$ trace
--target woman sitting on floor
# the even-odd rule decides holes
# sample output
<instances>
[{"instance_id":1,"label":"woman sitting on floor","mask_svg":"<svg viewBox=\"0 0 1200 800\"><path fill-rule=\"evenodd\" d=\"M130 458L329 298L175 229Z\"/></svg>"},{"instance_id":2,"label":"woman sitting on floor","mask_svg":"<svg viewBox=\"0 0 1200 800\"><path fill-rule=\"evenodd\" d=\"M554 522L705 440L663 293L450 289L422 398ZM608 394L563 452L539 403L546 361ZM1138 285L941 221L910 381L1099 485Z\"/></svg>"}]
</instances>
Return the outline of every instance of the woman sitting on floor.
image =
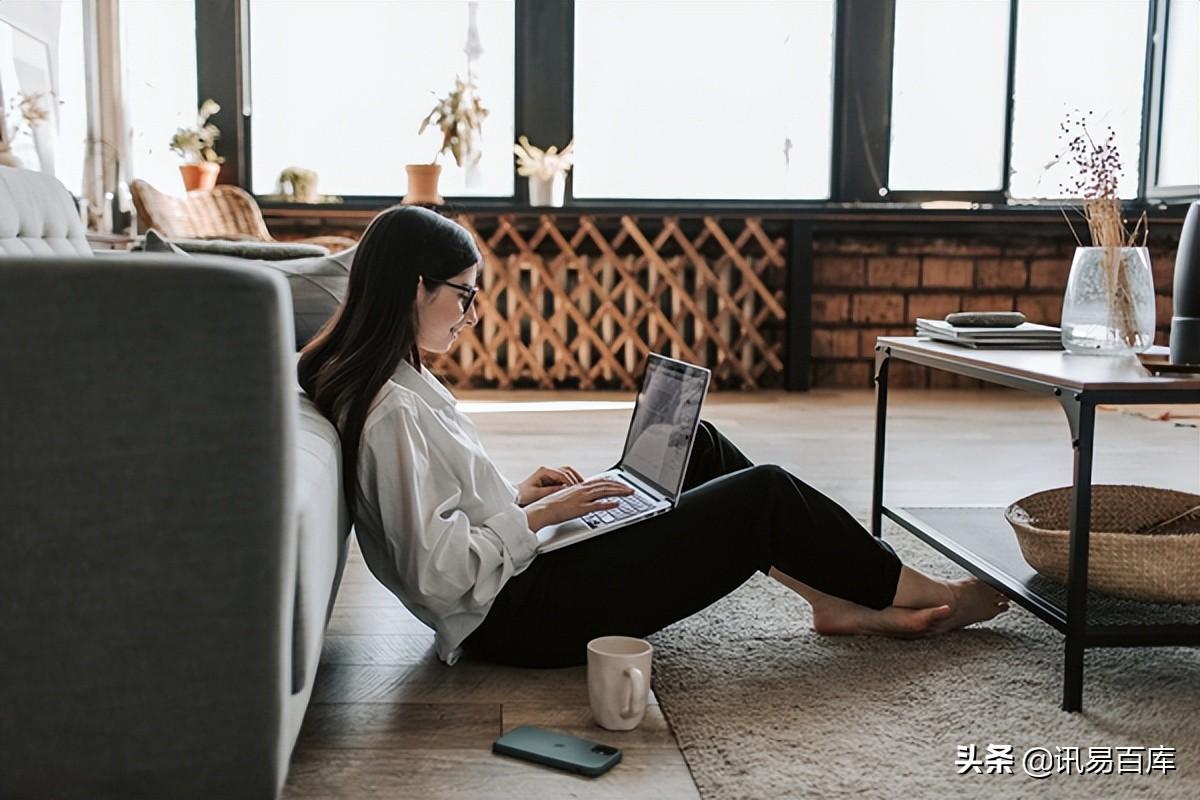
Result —
<instances>
[{"instance_id":1,"label":"woman sitting on floor","mask_svg":"<svg viewBox=\"0 0 1200 800\"><path fill-rule=\"evenodd\" d=\"M367 566L415 615L435 631L438 656L452 665L462 652L508 664L553 667L584 663L586 642L601 635L645 636L695 613L734 590L758 570L782 582L811 603L817 633L915 637L944 632L994 617L1006 608L1004 597L977 580L940 581L902 565L895 553L839 505L777 465L754 465L711 424L702 421L686 472L683 495L674 511L538 556L536 530L618 504L614 498L633 491L613 480L584 480L574 468L540 468L514 487L489 459L470 420L457 410L453 396L421 363L419 352L444 353L477 318L474 304L482 258L469 231L433 212L413 206L384 210L368 227L355 254L346 298L334 316L302 351L298 372L302 387L341 432L344 489Z\"/></svg>"}]
</instances>

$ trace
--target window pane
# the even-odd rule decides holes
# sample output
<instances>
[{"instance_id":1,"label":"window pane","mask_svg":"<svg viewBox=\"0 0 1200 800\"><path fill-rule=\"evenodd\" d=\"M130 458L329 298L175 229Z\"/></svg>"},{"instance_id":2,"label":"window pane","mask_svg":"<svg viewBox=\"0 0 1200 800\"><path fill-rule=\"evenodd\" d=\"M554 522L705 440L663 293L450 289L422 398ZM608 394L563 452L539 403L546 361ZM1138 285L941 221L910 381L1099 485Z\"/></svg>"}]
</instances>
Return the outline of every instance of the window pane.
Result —
<instances>
[{"instance_id":1,"label":"window pane","mask_svg":"<svg viewBox=\"0 0 1200 800\"><path fill-rule=\"evenodd\" d=\"M1068 112L1092 112L1088 127L1093 136L1105 136L1107 126L1114 130L1123 169L1118 191L1121 198L1135 198L1137 190L1148 0L1019 0L1018 16L1010 193L1015 198L1060 198L1065 195L1060 188L1074 173L1068 158L1048 167L1066 144L1060 126Z\"/></svg>"},{"instance_id":2,"label":"window pane","mask_svg":"<svg viewBox=\"0 0 1200 800\"><path fill-rule=\"evenodd\" d=\"M439 191L444 195L511 196L513 183L514 7L512 0L381 3L350 0L301 2L295 0L251 1L252 184L255 194L276 193L279 172L293 166L316 170L322 194L402 196L406 187L405 164L433 162L441 143L440 131L432 127L418 137L419 125L438 99L453 89L456 76L468 77L469 6L477 5L477 32L482 51L471 65L480 100L489 113L483 124L481 161L470 173L445 154L436 159L443 167Z\"/></svg>"},{"instance_id":3,"label":"window pane","mask_svg":"<svg viewBox=\"0 0 1200 800\"><path fill-rule=\"evenodd\" d=\"M573 188L576 197L780 199L828 197L830 177L833 0L795 2L615 2L611 0L576 0L574 118L576 157Z\"/></svg>"},{"instance_id":4,"label":"window pane","mask_svg":"<svg viewBox=\"0 0 1200 800\"><path fill-rule=\"evenodd\" d=\"M129 128L132 132L129 174L171 194L183 194L183 186L178 167L183 161L168 146L177 128L194 125L198 107L195 40L195 13L193 0L122 0L119 9L121 29L121 53Z\"/></svg>"},{"instance_id":5,"label":"window pane","mask_svg":"<svg viewBox=\"0 0 1200 800\"><path fill-rule=\"evenodd\" d=\"M1009 11L1009 0L976 0L967 4L957 0L901 0L896 4L889 188L900 190L997 190L1003 187L1003 159L1006 106Z\"/></svg>"},{"instance_id":6,"label":"window pane","mask_svg":"<svg viewBox=\"0 0 1200 800\"><path fill-rule=\"evenodd\" d=\"M1196 0L1171 0L1168 10L1168 29L1163 91L1162 135L1160 145L1158 184L1162 186L1200 186L1200 2Z\"/></svg>"},{"instance_id":7,"label":"window pane","mask_svg":"<svg viewBox=\"0 0 1200 800\"><path fill-rule=\"evenodd\" d=\"M82 0L63 0L60 8L61 18L58 43L57 79L58 105L58 125L55 164L55 176L76 196L82 195L82 179L87 137L87 106L85 77Z\"/></svg>"}]
</instances>

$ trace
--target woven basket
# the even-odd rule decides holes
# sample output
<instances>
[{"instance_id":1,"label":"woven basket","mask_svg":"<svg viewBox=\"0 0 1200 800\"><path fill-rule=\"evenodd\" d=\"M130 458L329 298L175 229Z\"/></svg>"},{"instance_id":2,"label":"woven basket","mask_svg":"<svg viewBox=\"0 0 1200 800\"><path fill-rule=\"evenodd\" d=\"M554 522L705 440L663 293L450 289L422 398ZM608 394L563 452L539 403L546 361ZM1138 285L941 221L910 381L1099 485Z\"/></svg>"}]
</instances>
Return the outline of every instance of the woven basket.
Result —
<instances>
[{"instance_id":1,"label":"woven basket","mask_svg":"<svg viewBox=\"0 0 1200 800\"><path fill-rule=\"evenodd\" d=\"M1146 601L1200 603L1200 495L1163 489L1126 485L1097 485L1092 487L1092 498L1088 574L1089 589L1131 599ZM1037 572L1065 583L1067 578L1068 546L1072 493L1071 486L1032 494L1010 505L1004 514L1016 534L1024 558Z\"/></svg>"}]
</instances>

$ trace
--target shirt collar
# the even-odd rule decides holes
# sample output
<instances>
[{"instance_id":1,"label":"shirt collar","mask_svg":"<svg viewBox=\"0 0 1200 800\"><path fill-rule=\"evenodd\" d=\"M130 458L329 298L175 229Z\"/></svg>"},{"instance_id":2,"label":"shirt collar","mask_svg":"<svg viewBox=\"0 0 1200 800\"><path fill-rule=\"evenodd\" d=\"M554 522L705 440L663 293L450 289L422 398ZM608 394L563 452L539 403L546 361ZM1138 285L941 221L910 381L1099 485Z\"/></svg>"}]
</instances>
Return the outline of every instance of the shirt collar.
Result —
<instances>
[{"instance_id":1,"label":"shirt collar","mask_svg":"<svg viewBox=\"0 0 1200 800\"><path fill-rule=\"evenodd\" d=\"M422 365L419 369L415 367L406 359L402 359L392 377L395 382L417 393L426 403L435 408L453 408L456 404L455 398L430 371Z\"/></svg>"}]
</instances>

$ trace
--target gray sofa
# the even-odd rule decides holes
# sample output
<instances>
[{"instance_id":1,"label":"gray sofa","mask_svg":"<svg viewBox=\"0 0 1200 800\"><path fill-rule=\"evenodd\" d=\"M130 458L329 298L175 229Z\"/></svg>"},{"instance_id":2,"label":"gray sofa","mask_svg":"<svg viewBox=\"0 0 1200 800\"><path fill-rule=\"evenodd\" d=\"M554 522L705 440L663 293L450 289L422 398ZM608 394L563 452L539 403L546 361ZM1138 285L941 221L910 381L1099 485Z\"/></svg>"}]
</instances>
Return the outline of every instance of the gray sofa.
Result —
<instances>
[{"instance_id":1,"label":"gray sofa","mask_svg":"<svg viewBox=\"0 0 1200 800\"><path fill-rule=\"evenodd\" d=\"M325 628L344 564L349 524L340 489L340 453L336 432L296 387L293 318L287 281L275 271L230 260L147 255L92 258L71 199L60 184L37 174L0 167L0 571L0 798L270 798L278 796L313 686Z\"/></svg>"}]
</instances>

